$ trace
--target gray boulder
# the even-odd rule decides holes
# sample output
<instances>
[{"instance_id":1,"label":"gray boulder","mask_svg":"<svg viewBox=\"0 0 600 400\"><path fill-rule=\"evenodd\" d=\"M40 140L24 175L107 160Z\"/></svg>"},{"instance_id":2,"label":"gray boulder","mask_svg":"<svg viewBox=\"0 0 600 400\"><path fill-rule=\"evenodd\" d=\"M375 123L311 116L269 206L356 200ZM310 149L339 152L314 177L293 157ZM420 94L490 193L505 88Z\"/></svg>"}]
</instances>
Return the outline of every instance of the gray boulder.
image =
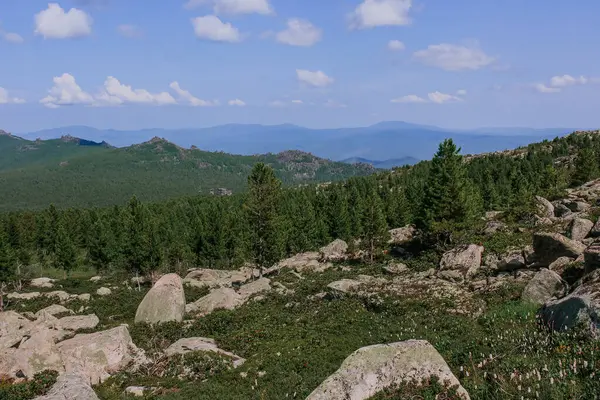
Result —
<instances>
[{"instance_id":1,"label":"gray boulder","mask_svg":"<svg viewBox=\"0 0 600 400\"><path fill-rule=\"evenodd\" d=\"M522 251L516 251L506 255L498 262L497 267L498 272L511 272L520 269L525 268L526 266L525 258Z\"/></svg>"},{"instance_id":2,"label":"gray boulder","mask_svg":"<svg viewBox=\"0 0 600 400\"><path fill-rule=\"evenodd\" d=\"M428 342L423 340L408 340L408 341L368 346L359 349L345 359L339 369L330 376L308 396L306 400L365 400L388 388L415 380L419 382L430 377L435 376L439 378L440 382L459 387L457 391L461 399L470 399L469 395L454 375L445 361L432 345Z\"/></svg>"},{"instance_id":3,"label":"gray boulder","mask_svg":"<svg viewBox=\"0 0 600 400\"><path fill-rule=\"evenodd\" d=\"M218 309L222 309L231 310L243 304L243 298L234 290L230 288L219 288L213 290L207 295L193 303L187 304L185 310L189 313L200 316L207 315Z\"/></svg>"},{"instance_id":4,"label":"gray boulder","mask_svg":"<svg viewBox=\"0 0 600 400\"><path fill-rule=\"evenodd\" d=\"M529 282L523 291L521 299L525 302L527 302L538 305L541 305L551 300L560 298L565 295L567 289L567 285L558 274L548 269L541 269Z\"/></svg>"},{"instance_id":5,"label":"gray boulder","mask_svg":"<svg viewBox=\"0 0 600 400\"><path fill-rule=\"evenodd\" d=\"M572 258L566 257L560 257L549 265L548 269L555 272L561 276L564 271L566 266L574 261Z\"/></svg>"},{"instance_id":6,"label":"gray boulder","mask_svg":"<svg viewBox=\"0 0 600 400\"><path fill-rule=\"evenodd\" d=\"M570 235L572 240L581 241L586 238L589 233L594 226L593 222L587 219L579 218L574 218L571 224L570 231Z\"/></svg>"},{"instance_id":7,"label":"gray boulder","mask_svg":"<svg viewBox=\"0 0 600 400\"><path fill-rule=\"evenodd\" d=\"M396 245L400 245L408 242L413 239L416 233L416 228L411 225L406 225L408 226L393 229L389 230L390 238L388 242L390 244Z\"/></svg>"},{"instance_id":8,"label":"gray boulder","mask_svg":"<svg viewBox=\"0 0 600 400\"><path fill-rule=\"evenodd\" d=\"M328 245L320 249L320 256L323 261L329 262L344 261L347 257L348 244L344 241L340 239L337 239Z\"/></svg>"},{"instance_id":9,"label":"gray boulder","mask_svg":"<svg viewBox=\"0 0 600 400\"><path fill-rule=\"evenodd\" d=\"M30 286L40 288L51 288L54 286L53 284L56 280L50 278L44 277L40 277L42 278L36 278L31 280L30 282Z\"/></svg>"},{"instance_id":10,"label":"gray boulder","mask_svg":"<svg viewBox=\"0 0 600 400\"><path fill-rule=\"evenodd\" d=\"M94 313L89 315L69 316L61 318L58 321L59 328L70 331L76 331L86 329L92 329L96 327L99 323L99 319Z\"/></svg>"},{"instance_id":11,"label":"gray boulder","mask_svg":"<svg viewBox=\"0 0 600 400\"><path fill-rule=\"evenodd\" d=\"M237 368L242 365L246 360L234 354L221 349L217 345L214 339L208 338L194 337L192 338L185 338L177 341L168 347L165 351L165 355L171 357L180 354L185 354L190 352L199 351L212 352L232 358L233 366Z\"/></svg>"},{"instance_id":12,"label":"gray boulder","mask_svg":"<svg viewBox=\"0 0 600 400\"><path fill-rule=\"evenodd\" d=\"M576 258L583 254L586 246L579 242L569 239L558 233L542 232L534 233L533 240L533 246L536 257L536 261L545 266L549 265L560 257L565 257Z\"/></svg>"},{"instance_id":13,"label":"gray boulder","mask_svg":"<svg viewBox=\"0 0 600 400\"><path fill-rule=\"evenodd\" d=\"M251 297L256 294L270 291L272 289L270 285L270 279L264 277L251 282L244 285L239 288L238 293L242 298L242 301L245 301Z\"/></svg>"},{"instance_id":14,"label":"gray boulder","mask_svg":"<svg viewBox=\"0 0 600 400\"><path fill-rule=\"evenodd\" d=\"M181 278L176 274L167 274L160 278L145 296L137 309L135 317L135 323L160 323L172 321L181 322L184 316L186 303L184 291Z\"/></svg>"},{"instance_id":15,"label":"gray boulder","mask_svg":"<svg viewBox=\"0 0 600 400\"><path fill-rule=\"evenodd\" d=\"M464 277L469 278L476 276L478 274L481 264L484 247L473 244L465 246L461 246L454 249L443 254L440 263L440 271L449 270L455 270L460 272Z\"/></svg>"},{"instance_id":16,"label":"gray boulder","mask_svg":"<svg viewBox=\"0 0 600 400\"><path fill-rule=\"evenodd\" d=\"M99 399L90 385L87 379L80 375L72 374L66 374L59 376L56 382L45 396L36 397L34 400L99 400Z\"/></svg>"},{"instance_id":17,"label":"gray boulder","mask_svg":"<svg viewBox=\"0 0 600 400\"><path fill-rule=\"evenodd\" d=\"M535 198L536 202L536 205L538 212L541 217L552 218L555 216L554 210L554 206L551 202L544 198L540 196L536 196Z\"/></svg>"}]
</instances>

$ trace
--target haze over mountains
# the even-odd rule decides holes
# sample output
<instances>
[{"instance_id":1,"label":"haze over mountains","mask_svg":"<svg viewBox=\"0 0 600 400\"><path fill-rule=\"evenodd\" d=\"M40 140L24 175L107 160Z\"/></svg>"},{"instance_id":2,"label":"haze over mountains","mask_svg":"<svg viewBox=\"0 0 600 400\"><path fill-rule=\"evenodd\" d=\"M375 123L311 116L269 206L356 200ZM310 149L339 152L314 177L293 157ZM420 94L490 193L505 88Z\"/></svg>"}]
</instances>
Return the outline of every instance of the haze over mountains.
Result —
<instances>
[{"instance_id":1,"label":"haze over mountains","mask_svg":"<svg viewBox=\"0 0 600 400\"><path fill-rule=\"evenodd\" d=\"M510 127L506 128L483 128L471 130L455 130L398 121L389 121L365 127L330 129L312 129L290 124L277 125L231 124L205 128L173 129L145 129L126 131L108 129L102 130L86 126L70 126L17 134L28 139L50 139L68 135L99 142L105 141L114 146L121 147L144 142L154 137L164 138L180 146L189 148L193 145L205 151L222 151L227 153L246 155L272 153L277 153L288 150L300 150L312 153L317 156L338 161L361 158L381 168L388 168L407 161L408 163L431 158L440 142L446 138L453 138L462 149L462 154L471 154L509 149L567 134L575 129L563 128L539 129Z\"/></svg>"}]
</instances>

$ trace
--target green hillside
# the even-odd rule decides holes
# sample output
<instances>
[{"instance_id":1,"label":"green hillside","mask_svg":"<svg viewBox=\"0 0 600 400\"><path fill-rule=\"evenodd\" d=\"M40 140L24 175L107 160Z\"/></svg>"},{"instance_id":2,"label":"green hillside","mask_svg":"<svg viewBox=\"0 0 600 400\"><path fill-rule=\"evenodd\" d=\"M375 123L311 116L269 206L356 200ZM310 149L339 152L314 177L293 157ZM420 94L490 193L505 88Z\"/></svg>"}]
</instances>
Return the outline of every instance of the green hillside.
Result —
<instances>
[{"instance_id":1,"label":"green hillside","mask_svg":"<svg viewBox=\"0 0 600 400\"><path fill-rule=\"evenodd\" d=\"M356 166L324 160L306 153L294 151L256 156L242 156L216 152L207 152L196 149L184 149L163 139L155 138L148 142L125 148L113 148L69 137L45 141L29 141L9 135L0 135L0 211L43 208L53 203L59 207L82 206L104 206L123 203L133 195L144 201L157 201L186 195L207 194L216 189L223 188L235 192L243 189L252 166L259 160L272 166L279 178L287 185L341 180L353 176L363 176L372 173L375 169L364 165Z\"/></svg>"}]
</instances>

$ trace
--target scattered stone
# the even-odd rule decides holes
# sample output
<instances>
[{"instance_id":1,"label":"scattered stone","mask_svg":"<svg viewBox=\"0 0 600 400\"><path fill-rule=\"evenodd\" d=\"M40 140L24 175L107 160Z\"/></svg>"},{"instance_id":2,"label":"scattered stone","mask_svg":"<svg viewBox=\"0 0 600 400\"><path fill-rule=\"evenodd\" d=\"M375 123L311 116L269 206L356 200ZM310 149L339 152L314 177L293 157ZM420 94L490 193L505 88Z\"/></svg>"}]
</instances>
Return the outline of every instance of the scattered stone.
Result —
<instances>
[{"instance_id":1,"label":"scattered stone","mask_svg":"<svg viewBox=\"0 0 600 400\"><path fill-rule=\"evenodd\" d=\"M201 316L209 314L218 309L223 309L230 310L237 307L243 303L242 297L231 288L219 288L213 290L207 295L192 303L186 305L186 312Z\"/></svg>"},{"instance_id":2,"label":"scattered stone","mask_svg":"<svg viewBox=\"0 0 600 400\"><path fill-rule=\"evenodd\" d=\"M555 216L555 208L553 204L551 202L544 198L540 196L535 196L536 204L539 213L541 217L552 218Z\"/></svg>"},{"instance_id":3,"label":"scattered stone","mask_svg":"<svg viewBox=\"0 0 600 400\"><path fill-rule=\"evenodd\" d=\"M84 294L77 295L76 299L85 302L90 301L91 297L92 296L88 293Z\"/></svg>"},{"instance_id":4,"label":"scattered stone","mask_svg":"<svg viewBox=\"0 0 600 400\"><path fill-rule=\"evenodd\" d=\"M34 314L35 318L39 317L42 313L46 313L53 316L60 314L68 313L69 314L73 314L75 313L71 310L61 305L56 305L56 304L45 308L41 310Z\"/></svg>"},{"instance_id":5,"label":"scattered stone","mask_svg":"<svg viewBox=\"0 0 600 400\"><path fill-rule=\"evenodd\" d=\"M97 383L107 379L111 374L126 368L133 369L141 363L146 362L143 350L137 348L133 342L126 326L122 325L115 328L91 334L79 334L72 338L56 344L61 356L67 373L81 374L88 382Z\"/></svg>"},{"instance_id":6,"label":"scattered stone","mask_svg":"<svg viewBox=\"0 0 600 400\"><path fill-rule=\"evenodd\" d=\"M56 382L45 396L36 397L34 400L99 400L99 399L90 385L88 380L84 377L80 375L70 374L66 374L58 377Z\"/></svg>"},{"instance_id":7,"label":"scattered stone","mask_svg":"<svg viewBox=\"0 0 600 400\"><path fill-rule=\"evenodd\" d=\"M586 211L591 207L588 203L581 201L569 201L571 202L566 202L565 205L570 211L575 212L577 213Z\"/></svg>"},{"instance_id":8,"label":"scattered stone","mask_svg":"<svg viewBox=\"0 0 600 400\"><path fill-rule=\"evenodd\" d=\"M91 278L88 280L92 282L97 282L101 280L103 278L100 276L95 276Z\"/></svg>"},{"instance_id":9,"label":"scattered stone","mask_svg":"<svg viewBox=\"0 0 600 400\"><path fill-rule=\"evenodd\" d=\"M564 256L574 258L576 258L584 253L586 246L579 242L567 238L557 233L542 232L534 233L533 240L533 246L536 256L536 261L545 266L549 265L557 259Z\"/></svg>"},{"instance_id":10,"label":"scattered stone","mask_svg":"<svg viewBox=\"0 0 600 400\"><path fill-rule=\"evenodd\" d=\"M415 380L420 381L434 376L438 377L441 383L447 383L451 386L458 386L457 392L462 399L470 399L469 395L454 375L445 361L432 345L423 340L408 340L408 341L386 344L374 345L361 348L345 359L339 369L330 376L308 396L306 400L365 400L388 388Z\"/></svg>"},{"instance_id":11,"label":"scattered stone","mask_svg":"<svg viewBox=\"0 0 600 400\"><path fill-rule=\"evenodd\" d=\"M348 244L344 241L340 239L337 239L328 245L320 249L320 254L321 260L328 262L334 262L346 260L347 256Z\"/></svg>"},{"instance_id":12,"label":"scattered stone","mask_svg":"<svg viewBox=\"0 0 600 400\"><path fill-rule=\"evenodd\" d=\"M406 227L397 228L389 230L390 238L388 243L394 245L400 245L410 241L413 239L416 233L416 228L411 225L404 226Z\"/></svg>"},{"instance_id":13,"label":"scattered stone","mask_svg":"<svg viewBox=\"0 0 600 400\"><path fill-rule=\"evenodd\" d=\"M99 323L99 318L94 314L83 316L69 316L61 318L57 321L61 329L72 331L76 331L86 329L92 329L96 327Z\"/></svg>"},{"instance_id":14,"label":"scattered stone","mask_svg":"<svg viewBox=\"0 0 600 400\"><path fill-rule=\"evenodd\" d=\"M485 226L484 228L484 232L486 235L490 235L494 234L498 232L504 232L508 230L508 226L504 223L499 221L488 221Z\"/></svg>"},{"instance_id":15,"label":"scattered stone","mask_svg":"<svg viewBox=\"0 0 600 400\"><path fill-rule=\"evenodd\" d=\"M402 274L408 271L409 271L409 269L405 264L401 263L395 263L387 265L383 268L385 272L386 272L392 275L397 275Z\"/></svg>"},{"instance_id":16,"label":"scattered stone","mask_svg":"<svg viewBox=\"0 0 600 400\"><path fill-rule=\"evenodd\" d=\"M490 220L494 220L500 217L503 213L503 211L487 211L485 214L485 219L489 221Z\"/></svg>"},{"instance_id":17,"label":"scattered stone","mask_svg":"<svg viewBox=\"0 0 600 400\"><path fill-rule=\"evenodd\" d=\"M553 262L549 265L548 269L555 272L561 276L564 271L564 267L573 262L574 260L568 257L560 257Z\"/></svg>"},{"instance_id":18,"label":"scattered stone","mask_svg":"<svg viewBox=\"0 0 600 400\"><path fill-rule=\"evenodd\" d=\"M53 284L56 280L50 278L44 277L40 277L42 278L36 278L30 281L30 286L40 288L51 288L54 286Z\"/></svg>"},{"instance_id":19,"label":"scattered stone","mask_svg":"<svg viewBox=\"0 0 600 400\"><path fill-rule=\"evenodd\" d=\"M440 263L440 271L449 270L459 270L463 277L470 278L476 275L479 271L481 264L484 247L472 244L465 246L461 246L454 249L443 254Z\"/></svg>"},{"instance_id":20,"label":"scattered stone","mask_svg":"<svg viewBox=\"0 0 600 400\"><path fill-rule=\"evenodd\" d=\"M549 301L563 297L567 290L567 285L557 273L545 268L537 272L533 279L528 283L523 292L521 299L525 302L541 305Z\"/></svg>"},{"instance_id":21,"label":"scattered stone","mask_svg":"<svg viewBox=\"0 0 600 400\"><path fill-rule=\"evenodd\" d=\"M176 274L167 274L160 278L151 290L147 293L137 309L135 317L135 323L143 322L152 324L172 321L181 322L184 316L186 303L184 291L181 278Z\"/></svg>"},{"instance_id":22,"label":"scattered stone","mask_svg":"<svg viewBox=\"0 0 600 400\"><path fill-rule=\"evenodd\" d=\"M154 387L134 386L130 386L125 389L125 394L130 395L137 397L143 397L146 393L155 391L157 389Z\"/></svg>"},{"instance_id":23,"label":"scattered stone","mask_svg":"<svg viewBox=\"0 0 600 400\"><path fill-rule=\"evenodd\" d=\"M7 296L8 299L23 300L31 300L37 298L41 296L41 292L37 292L19 293L15 292L13 293L9 293Z\"/></svg>"},{"instance_id":24,"label":"scattered stone","mask_svg":"<svg viewBox=\"0 0 600 400\"><path fill-rule=\"evenodd\" d=\"M16 378L22 375L28 378L32 378L35 374L43 371L47 369L58 371L59 373L64 371L62 360L58 350L55 344L56 332L46 327L40 327L28 333L32 336L24 339L17 348L8 348L0 351L0 375Z\"/></svg>"},{"instance_id":25,"label":"scattered stone","mask_svg":"<svg viewBox=\"0 0 600 400\"><path fill-rule=\"evenodd\" d=\"M264 277L244 285L239 288L238 293L241 297L243 302L245 301L254 295L259 293L266 292L270 291L272 289L270 285L270 279Z\"/></svg>"},{"instance_id":26,"label":"scattered stone","mask_svg":"<svg viewBox=\"0 0 600 400\"><path fill-rule=\"evenodd\" d=\"M335 293L339 293L346 294L356 291L356 290L365 283L356 280L350 279L344 279L332 282L326 286L330 289Z\"/></svg>"},{"instance_id":27,"label":"scattered stone","mask_svg":"<svg viewBox=\"0 0 600 400\"><path fill-rule=\"evenodd\" d=\"M568 207L561 203L555 203L554 205L555 209L554 210L555 216L560 218L567 219L573 216L572 212Z\"/></svg>"},{"instance_id":28,"label":"scattered stone","mask_svg":"<svg viewBox=\"0 0 600 400\"><path fill-rule=\"evenodd\" d=\"M104 287L100 287L96 292L97 295L102 296L106 296L111 295L112 292L111 289Z\"/></svg>"},{"instance_id":29,"label":"scattered stone","mask_svg":"<svg viewBox=\"0 0 600 400\"><path fill-rule=\"evenodd\" d=\"M70 299L70 295L67 292L63 291L51 291L53 292L48 292L43 294L43 296L53 298L57 298L62 302L68 301Z\"/></svg>"},{"instance_id":30,"label":"scattered stone","mask_svg":"<svg viewBox=\"0 0 600 400\"><path fill-rule=\"evenodd\" d=\"M165 350L165 354L170 357L179 354L184 354L196 351L203 351L212 352L232 358L234 368L241 366L246 360L234 354L218 348L214 339L197 337L192 338L187 338L181 339L172 344Z\"/></svg>"},{"instance_id":31,"label":"scattered stone","mask_svg":"<svg viewBox=\"0 0 600 400\"><path fill-rule=\"evenodd\" d=\"M581 241L586 237L594 226L593 222L587 219L579 218L574 218L571 224L570 235L572 240Z\"/></svg>"},{"instance_id":32,"label":"scattered stone","mask_svg":"<svg viewBox=\"0 0 600 400\"><path fill-rule=\"evenodd\" d=\"M524 257L522 252L513 252L503 257L498 263L497 268L498 272L511 272L516 270L521 269L526 267L525 257Z\"/></svg>"},{"instance_id":33,"label":"scattered stone","mask_svg":"<svg viewBox=\"0 0 600 400\"><path fill-rule=\"evenodd\" d=\"M302 272L306 270L312 270L318 268L322 264L319 262L320 256L320 252L307 252L303 253L297 254L292 257L283 260L278 263L279 268L289 268L294 270L298 272Z\"/></svg>"}]
</instances>

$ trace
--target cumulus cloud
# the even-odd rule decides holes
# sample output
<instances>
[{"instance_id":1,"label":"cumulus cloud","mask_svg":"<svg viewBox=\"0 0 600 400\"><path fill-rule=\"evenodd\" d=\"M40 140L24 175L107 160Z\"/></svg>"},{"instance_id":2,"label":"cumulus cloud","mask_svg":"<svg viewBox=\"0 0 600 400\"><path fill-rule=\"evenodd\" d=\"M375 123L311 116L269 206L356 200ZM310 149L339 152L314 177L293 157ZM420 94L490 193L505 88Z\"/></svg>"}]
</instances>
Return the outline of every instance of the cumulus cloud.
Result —
<instances>
[{"instance_id":1,"label":"cumulus cloud","mask_svg":"<svg viewBox=\"0 0 600 400\"><path fill-rule=\"evenodd\" d=\"M495 59L484 52L476 46L469 47L443 43L435 45L429 45L427 49L417 51L413 55L414 58L424 64L450 71L467 70L477 70L493 63Z\"/></svg>"},{"instance_id":2,"label":"cumulus cloud","mask_svg":"<svg viewBox=\"0 0 600 400\"><path fill-rule=\"evenodd\" d=\"M300 46L309 47L321 40L322 34L322 30L314 26L313 24L306 20L298 19L294 18L287 21L287 29L277 33L276 36L276 40L281 43L293 46Z\"/></svg>"},{"instance_id":3,"label":"cumulus cloud","mask_svg":"<svg viewBox=\"0 0 600 400\"><path fill-rule=\"evenodd\" d=\"M333 83L334 79L328 76L322 71L313 71L297 69L296 71L297 75L297 79L302 83L315 87L324 87L329 85Z\"/></svg>"},{"instance_id":4,"label":"cumulus cloud","mask_svg":"<svg viewBox=\"0 0 600 400\"><path fill-rule=\"evenodd\" d=\"M550 79L550 85L554 87L563 87L580 84L586 84L591 81L583 76L578 77L574 77L570 75L563 75L561 76L555 76Z\"/></svg>"},{"instance_id":5,"label":"cumulus cloud","mask_svg":"<svg viewBox=\"0 0 600 400\"><path fill-rule=\"evenodd\" d=\"M412 4L412 0L365 0L359 4L353 12L349 14L350 29L363 29L381 26L410 25L411 21L409 14Z\"/></svg>"},{"instance_id":6,"label":"cumulus cloud","mask_svg":"<svg viewBox=\"0 0 600 400\"><path fill-rule=\"evenodd\" d=\"M134 39L137 38L141 38L143 35L143 33L137 26L128 24L122 24L117 27L117 31L121 36Z\"/></svg>"},{"instance_id":7,"label":"cumulus cloud","mask_svg":"<svg viewBox=\"0 0 600 400\"><path fill-rule=\"evenodd\" d=\"M43 36L46 39L62 39L86 36L91 33L93 20L86 12L72 7L67 13L56 3L49 3L47 9L42 11L35 15L35 34Z\"/></svg>"},{"instance_id":8,"label":"cumulus cloud","mask_svg":"<svg viewBox=\"0 0 600 400\"><path fill-rule=\"evenodd\" d=\"M176 93L180 100L184 102L193 106L212 106L216 105L216 102L209 101L200 99L192 95L189 91L182 89L178 82L175 81L170 84L170 88Z\"/></svg>"},{"instance_id":9,"label":"cumulus cloud","mask_svg":"<svg viewBox=\"0 0 600 400\"><path fill-rule=\"evenodd\" d=\"M239 30L230 23L223 23L217 16L211 15L194 18L192 22L196 36L202 39L215 41L235 43L241 41L241 36Z\"/></svg>"},{"instance_id":10,"label":"cumulus cloud","mask_svg":"<svg viewBox=\"0 0 600 400\"><path fill-rule=\"evenodd\" d=\"M5 88L0 87L0 104L22 104L26 102L24 99L10 96L8 90L4 89Z\"/></svg>"},{"instance_id":11,"label":"cumulus cloud","mask_svg":"<svg viewBox=\"0 0 600 400\"><path fill-rule=\"evenodd\" d=\"M217 14L249 14L256 13L266 15L273 13L273 9L268 0L190 0L185 3L184 7L190 9L207 4L212 4L214 12Z\"/></svg>"},{"instance_id":12,"label":"cumulus cloud","mask_svg":"<svg viewBox=\"0 0 600 400\"><path fill-rule=\"evenodd\" d=\"M153 94L144 89L134 89L130 86L122 84L117 78L110 76L105 80L103 90L96 97L96 101L95 105L119 105L127 103L140 104L152 104L159 105L176 104L176 101L171 94L164 92Z\"/></svg>"},{"instance_id":13,"label":"cumulus cloud","mask_svg":"<svg viewBox=\"0 0 600 400\"><path fill-rule=\"evenodd\" d=\"M392 99L391 102L394 103L431 103L442 104L450 102L456 102L464 100L457 96L456 96L436 91L427 94L427 99L414 94L408 95L398 98ZM466 91L460 89L457 93L458 95L462 94L466 94Z\"/></svg>"},{"instance_id":14,"label":"cumulus cloud","mask_svg":"<svg viewBox=\"0 0 600 400\"><path fill-rule=\"evenodd\" d=\"M247 105L246 104L243 100L237 99L233 99L235 100L230 100L228 103L229 106L238 106L242 107Z\"/></svg>"},{"instance_id":15,"label":"cumulus cloud","mask_svg":"<svg viewBox=\"0 0 600 400\"><path fill-rule=\"evenodd\" d=\"M91 104L94 100L92 96L83 90L76 82L75 78L71 74L65 73L63 75L53 78L54 86L49 91L49 95L39 101L48 108L57 108L60 106L65 106L79 104Z\"/></svg>"},{"instance_id":16,"label":"cumulus cloud","mask_svg":"<svg viewBox=\"0 0 600 400\"><path fill-rule=\"evenodd\" d=\"M405 49L405 47L404 43L398 40L390 40L388 43L388 49L394 51L400 51Z\"/></svg>"},{"instance_id":17,"label":"cumulus cloud","mask_svg":"<svg viewBox=\"0 0 600 400\"><path fill-rule=\"evenodd\" d=\"M399 98L393 99L390 101L393 103L425 103L428 101L427 100L423 98L413 94L409 95L407 95Z\"/></svg>"}]
</instances>

